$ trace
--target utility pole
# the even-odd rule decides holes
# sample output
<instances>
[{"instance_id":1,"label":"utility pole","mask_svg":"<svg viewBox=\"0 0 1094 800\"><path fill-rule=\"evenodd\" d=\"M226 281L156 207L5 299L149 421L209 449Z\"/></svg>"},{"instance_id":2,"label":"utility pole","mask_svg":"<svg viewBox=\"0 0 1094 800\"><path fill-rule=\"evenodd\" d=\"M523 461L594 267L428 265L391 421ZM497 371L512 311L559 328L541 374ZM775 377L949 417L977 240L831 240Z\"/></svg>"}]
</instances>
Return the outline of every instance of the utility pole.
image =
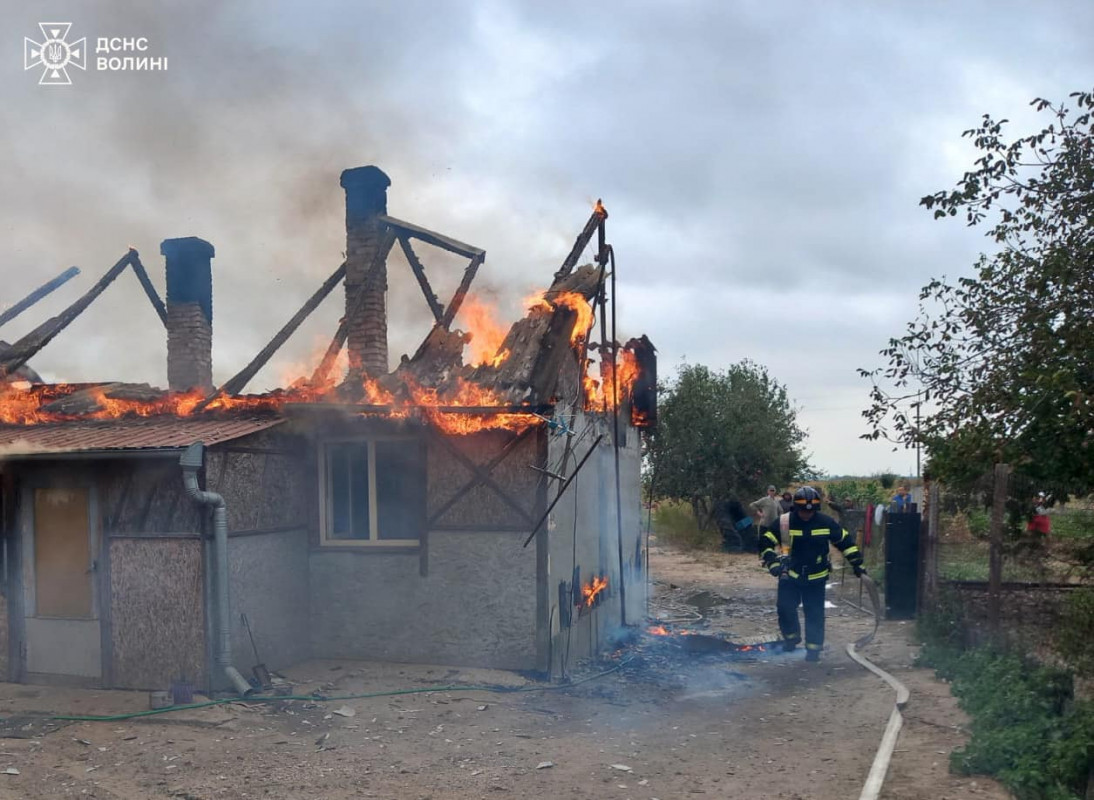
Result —
<instances>
[{"instance_id":1,"label":"utility pole","mask_svg":"<svg viewBox=\"0 0 1094 800\"><path fill-rule=\"evenodd\" d=\"M921 419L920 415L921 403L920 404L921 393L917 391L916 414L916 475L917 481L921 479L921 458L920 453L921 449L920 438L920 425Z\"/></svg>"}]
</instances>

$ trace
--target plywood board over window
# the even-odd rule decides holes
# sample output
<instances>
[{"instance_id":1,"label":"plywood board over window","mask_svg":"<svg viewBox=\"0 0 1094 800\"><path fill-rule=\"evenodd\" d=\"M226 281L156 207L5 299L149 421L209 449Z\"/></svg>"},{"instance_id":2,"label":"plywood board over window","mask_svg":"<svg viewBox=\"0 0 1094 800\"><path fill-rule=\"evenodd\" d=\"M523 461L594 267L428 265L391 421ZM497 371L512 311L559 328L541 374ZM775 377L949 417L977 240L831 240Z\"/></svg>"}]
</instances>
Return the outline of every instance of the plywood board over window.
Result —
<instances>
[{"instance_id":1,"label":"plywood board over window","mask_svg":"<svg viewBox=\"0 0 1094 800\"><path fill-rule=\"evenodd\" d=\"M424 533L426 504L426 468L424 443L420 439L408 437L370 437L326 442L321 449L320 467L321 515L321 544L325 546L354 546L417 547Z\"/></svg>"},{"instance_id":2,"label":"plywood board over window","mask_svg":"<svg viewBox=\"0 0 1094 800\"><path fill-rule=\"evenodd\" d=\"M34 522L35 604L37 616L72 619L91 618L93 605L89 519L89 493L87 489L36 489L34 493Z\"/></svg>"}]
</instances>

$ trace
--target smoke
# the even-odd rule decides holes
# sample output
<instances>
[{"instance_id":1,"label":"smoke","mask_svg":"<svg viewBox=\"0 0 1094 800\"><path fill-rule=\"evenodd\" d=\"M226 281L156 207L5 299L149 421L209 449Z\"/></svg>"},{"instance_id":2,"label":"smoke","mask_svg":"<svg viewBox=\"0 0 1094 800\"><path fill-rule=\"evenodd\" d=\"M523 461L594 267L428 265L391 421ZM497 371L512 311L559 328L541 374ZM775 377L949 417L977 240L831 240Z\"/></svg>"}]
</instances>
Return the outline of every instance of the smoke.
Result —
<instances>
[{"instance_id":1,"label":"smoke","mask_svg":"<svg viewBox=\"0 0 1094 800\"><path fill-rule=\"evenodd\" d=\"M72 37L87 36L90 64L98 36L147 37L150 56L166 56L170 67L165 72L77 72L72 87L39 87L31 80L12 82L13 99L0 107L0 119L12 134L0 156L4 245L0 269L7 291L0 301L12 303L49 275L76 263L84 274L5 328L4 336L12 341L68 304L132 245L163 293L163 262L157 247L164 238L197 235L214 243L214 378L218 384L248 361L340 263L344 249L344 196L337 179L344 168L376 163L391 176L390 213L490 249L491 240L520 238L520 223L490 213L506 196L475 185L470 172L446 167L467 101L458 91L459 74L442 77L448 66L469 56L475 16L420 3L360 10L347 20L336 4L314 7L295 29L291 10L272 17L260 3L226 4L201 0L184 4L113 3L71 10ZM133 276L127 272L31 364L48 380L125 380L166 384L165 333ZM413 353L433 318L397 247L389 264L392 365L402 353ZM247 389L257 392L283 383L287 365L306 364L325 346L344 310L344 296L336 290ZM424 245L416 246L437 295L446 303L467 263ZM516 300L529 289L527 277L515 280L488 257L472 291ZM40 9L4 9L6 28L35 33ZM545 260L534 282L546 283L557 264ZM567 247L556 240L542 249L564 255ZM574 232L587 209L577 206Z\"/></svg>"}]
</instances>

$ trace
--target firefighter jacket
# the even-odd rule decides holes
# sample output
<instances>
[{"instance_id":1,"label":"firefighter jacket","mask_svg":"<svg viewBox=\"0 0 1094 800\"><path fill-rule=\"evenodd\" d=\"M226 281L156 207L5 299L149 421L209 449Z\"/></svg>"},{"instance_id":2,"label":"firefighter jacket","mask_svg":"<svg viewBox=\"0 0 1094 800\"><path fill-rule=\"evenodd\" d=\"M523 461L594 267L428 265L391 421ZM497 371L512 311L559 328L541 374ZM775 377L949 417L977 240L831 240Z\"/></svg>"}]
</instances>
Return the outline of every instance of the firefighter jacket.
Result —
<instances>
[{"instance_id":1,"label":"firefighter jacket","mask_svg":"<svg viewBox=\"0 0 1094 800\"><path fill-rule=\"evenodd\" d=\"M787 572L790 577L805 582L826 579L830 572L829 546L834 545L851 565L856 567L862 564L862 554L853 537L833 518L818 512L808 520L801 520L795 510L786 515L789 523L784 530L767 530L760 541L760 554L765 567L770 569L779 559L779 550L782 543L781 534L789 539L789 554Z\"/></svg>"}]
</instances>

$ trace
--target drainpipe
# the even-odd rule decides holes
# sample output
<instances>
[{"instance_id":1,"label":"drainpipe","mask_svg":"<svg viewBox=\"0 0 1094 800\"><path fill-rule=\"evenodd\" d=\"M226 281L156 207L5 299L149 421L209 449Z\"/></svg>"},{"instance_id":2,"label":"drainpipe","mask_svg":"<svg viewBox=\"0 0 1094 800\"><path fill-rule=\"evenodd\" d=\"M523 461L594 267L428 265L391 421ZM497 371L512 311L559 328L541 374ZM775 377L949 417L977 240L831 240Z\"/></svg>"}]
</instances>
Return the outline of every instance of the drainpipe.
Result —
<instances>
[{"instance_id":1,"label":"drainpipe","mask_svg":"<svg viewBox=\"0 0 1094 800\"><path fill-rule=\"evenodd\" d=\"M186 492L196 503L213 507L214 537L213 543L215 568L215 580L212 584L216 608L216 642L214 650L215 663L240 695L246 695L252 692L251 684L231 665L230 621L228 569L228 545L226 507L224 498L219 494L200 490L196 474L203 464L203 443L196 442L187 448L180 459ZM208 585L210 579L207 568L206 581Z\"/></svg>"}]
</instances>

